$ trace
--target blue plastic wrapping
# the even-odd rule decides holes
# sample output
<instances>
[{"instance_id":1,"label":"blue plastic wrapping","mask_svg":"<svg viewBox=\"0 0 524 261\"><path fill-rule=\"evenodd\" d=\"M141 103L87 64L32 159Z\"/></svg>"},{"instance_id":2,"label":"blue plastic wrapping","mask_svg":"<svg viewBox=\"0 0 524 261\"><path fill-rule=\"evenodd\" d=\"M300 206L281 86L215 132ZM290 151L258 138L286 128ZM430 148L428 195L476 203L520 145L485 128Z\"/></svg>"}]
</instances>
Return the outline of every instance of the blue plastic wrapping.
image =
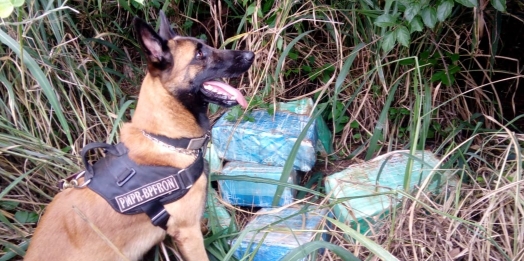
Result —
<instances>
[{"instance_id":1,"label":"blue plastic wrapping","mask_svg":"<svg viewBox=\"0 0 524 261\"><path fill-rule=\"evenodd\" d=\"M277 187L276 185L243 181L225 180L219 180L220 190L223 200L233 205L244 206L271 207ZM257 163L237 162L233 161L226 164L223 168L221 173L225 175L237 176L242 175L265 178L276 180L280 180L283 169L283 167L279 167L256 164ZM294 191L286 187L279 202L279 206L281 206L292 203ZM289 184L298 183L296 171L292 170L288 180Z\"/></svg>"},{"instance_id":2,"label":"blue plastic wrapping","mask_svg":"<svg viewBox=\"0 0 524 261\"><path fill-rule=\"evenodd\" d=\"M336 218L351 225L362 233L367 232L371 226L379 227L382 216L388 213L391 208L396 206L400 201L402 194L383 194L397 189L402 190L409 158L409 150L391 152L364 163L351 165L346 169L327 177L325 181L326 193L331 196L331 202L339 202L333 209ZM430 151L416 151L408 190L413 191L417 185L423 182L433 173L426 189L427 191L436 192L442 184L448 180L451 175L449 171L434 169L440 160ZM340 198L354 198L342 202Z\"/></svg>"},{"instance_id":3,"label":"blue plastic wrapping","mask_svg":"<svg viewBox=\"0 0 524 261\"><path fill-rule=\"evenodd\" d=\"M235 256L240 260L248 251L248 254L256 250L256 252L251 260L258 261L276 261L280 260L290 251L306 243L314 241L323 238L323 232L324 218L327 213L327 209L319 210L310 210L303 214L294 215L300 210L297 208L289 208L281 210L270 208L263 208L257 214L266 213L268 214L258 215L243 229L248 230L242 239L240 244L235 252ZM274 223L278 221L283 221L275 224ZM233 243L240 239L235 239Z\"/></svg>"},{"instance_id":4,"label":"blue plastic wrapping","mask_svg":"<svg viewBox=\"0 0 524 261\"><path fill-rule=\"evenodd\" d=\"M269 115L267 111L263 110L255 110L251 114L255 122L243 121L239 123L226 120L227 113L219 119L212 130L212 140L218 156L227 160L249 162L275 166L283 166L288 158L296 140L310 119L307 115L293 113L285 111L276 111L274 115ZM305 137L301 142L299 149L294 162L294 169L304 171L310 171L316 160L317 134L314 121L309 128Z\"/></svg>"}]
</instances>

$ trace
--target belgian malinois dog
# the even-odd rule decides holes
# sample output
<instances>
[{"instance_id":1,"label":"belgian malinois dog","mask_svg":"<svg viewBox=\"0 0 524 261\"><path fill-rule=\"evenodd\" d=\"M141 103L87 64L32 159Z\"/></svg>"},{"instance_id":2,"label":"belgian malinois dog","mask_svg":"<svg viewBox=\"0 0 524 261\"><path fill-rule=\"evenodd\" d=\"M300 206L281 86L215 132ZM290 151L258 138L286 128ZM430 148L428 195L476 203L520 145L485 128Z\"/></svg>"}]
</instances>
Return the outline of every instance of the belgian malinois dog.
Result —
<instances>
[{"instance_id":1,"label":"belgian malinois dog","mask_svg":"<svg viewBox=\"0 0 524 261\"><path fill-rule=\"evenodd\" d=\"M160 17L160 28L158 33L143 20L135 17L134 24L137 37L147 58L147 73L141 86L137 106L131 121L123 126L120 133L121 142L127 149L127 157L138 166L185 169L193 168L199 171L197 178L187 187L183 196L170 203L162 204L168 214L163 228L152 224L154 218L143 213L130 215L119 213L109 200L113 200L120 210L130 208L143 201L169 191L170 186L183 187L174 181L164 179L143 186L113 199L104 198L89 187L83 187L87 181L87 176L78 178L73 188L67 188L57 194L46 210L32 238L25 260L53 261L66 260L76 261L93 260L99 261L140 260L147 251L165 238L166 233L173 238L185 260L208 260L204 246L200 222L202 217L208 181L201 167L191 168L201 156L201 150L174 147L165 144L164 140L188 139L205 137L211 127L206 112L209 102L228 107L239 104L245 108L248 104L239 91L218 79L238 76L248 70L254 59L254 53L249 51L223 50L214 49L195 38L178 36L173 30L162 11ZM127 175L123 181L138 179L149 174L137 172ZM106 174L97 174L95 164L95 178Z\"/></svg>"}]
</instances>

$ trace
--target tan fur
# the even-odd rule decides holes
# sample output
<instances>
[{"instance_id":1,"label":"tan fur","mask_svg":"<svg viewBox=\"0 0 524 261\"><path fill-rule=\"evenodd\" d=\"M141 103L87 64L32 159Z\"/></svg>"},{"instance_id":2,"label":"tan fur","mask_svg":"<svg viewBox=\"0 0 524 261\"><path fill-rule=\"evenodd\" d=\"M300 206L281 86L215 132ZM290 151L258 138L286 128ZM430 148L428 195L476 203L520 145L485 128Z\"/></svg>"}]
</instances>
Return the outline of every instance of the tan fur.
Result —
<instances>
[{"instance_id":1,"label":"tan fur","mask_svg":"<svg viewBox=\"0 0 524 261\"><path fill-rule=\"evenodd\" d=\"M138 260L152 247L165 237L166 231L152 225L150 220L145 214L125 215L115 212L105 200L88 188L82 189L68 189L58 194L47 208L37 228L24 260L56 261L61 260L81 261L88 260L107 261L126 260L120 255L122 254L130 260ZM187 85L187 79L200 69L188 66L194 46L177 37L169 42L173 55L177 58L170 73L147 74L142 85L137 107L131 122L124 125L119 135L130 151L129 156L139 164L160 165L167 165L180 168L186 167L194 161L194 157L176 153L163 148L142 135L142 130L175 138L182 137L200 137L205 133L195 121L194 117L168 92L175 88L181 88ZM206 175L202 175L183 198L165 206L170 215L167 233L173 237L186 260L208 260L204 247L202 234L200 228L200 220L203 210L207 185ZM121 253L113 249L104 237L108 239ZM90 223L96 228L91 228Z\"/></svg>"}]
</instances>

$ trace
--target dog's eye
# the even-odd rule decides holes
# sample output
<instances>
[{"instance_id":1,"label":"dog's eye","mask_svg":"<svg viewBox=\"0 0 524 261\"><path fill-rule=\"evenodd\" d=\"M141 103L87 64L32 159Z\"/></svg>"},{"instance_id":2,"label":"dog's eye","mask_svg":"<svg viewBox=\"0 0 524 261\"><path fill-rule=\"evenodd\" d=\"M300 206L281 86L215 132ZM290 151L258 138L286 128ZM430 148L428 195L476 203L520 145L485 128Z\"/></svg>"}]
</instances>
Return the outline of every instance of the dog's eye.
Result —
<instances>
[{"instance_id":1,"label":"dog's eye","mask_svg":"<svg viewBox=\"0 0 524 261\"><path fill-rule=\"evenodd\" d=\"M204 57L204 55L202 51L198 50L196 53L196 56L194 56L198 59L203 59Z\"/></svg>"}]
</instances>

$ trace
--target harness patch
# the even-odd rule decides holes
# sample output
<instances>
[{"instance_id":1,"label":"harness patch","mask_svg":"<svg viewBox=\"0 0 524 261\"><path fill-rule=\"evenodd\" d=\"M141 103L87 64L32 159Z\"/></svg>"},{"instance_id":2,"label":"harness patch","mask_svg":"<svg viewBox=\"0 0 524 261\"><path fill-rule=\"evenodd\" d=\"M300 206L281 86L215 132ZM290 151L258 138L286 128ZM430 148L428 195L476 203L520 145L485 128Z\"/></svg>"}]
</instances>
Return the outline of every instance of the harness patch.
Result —
<instances>
[{"instance_id":1,"label":"harness patch","mask_svg":"<svg viewBox=\"0 0 524 261\"><path fill-rule=\"evenodd\" d=\"M122 213L126 211L134 208L141 205L154 199L170 193L174 191L179 189L179 186L173 175L145 185L136 189L121 195L114 197Z\"/></svg>"}]
</instances>

